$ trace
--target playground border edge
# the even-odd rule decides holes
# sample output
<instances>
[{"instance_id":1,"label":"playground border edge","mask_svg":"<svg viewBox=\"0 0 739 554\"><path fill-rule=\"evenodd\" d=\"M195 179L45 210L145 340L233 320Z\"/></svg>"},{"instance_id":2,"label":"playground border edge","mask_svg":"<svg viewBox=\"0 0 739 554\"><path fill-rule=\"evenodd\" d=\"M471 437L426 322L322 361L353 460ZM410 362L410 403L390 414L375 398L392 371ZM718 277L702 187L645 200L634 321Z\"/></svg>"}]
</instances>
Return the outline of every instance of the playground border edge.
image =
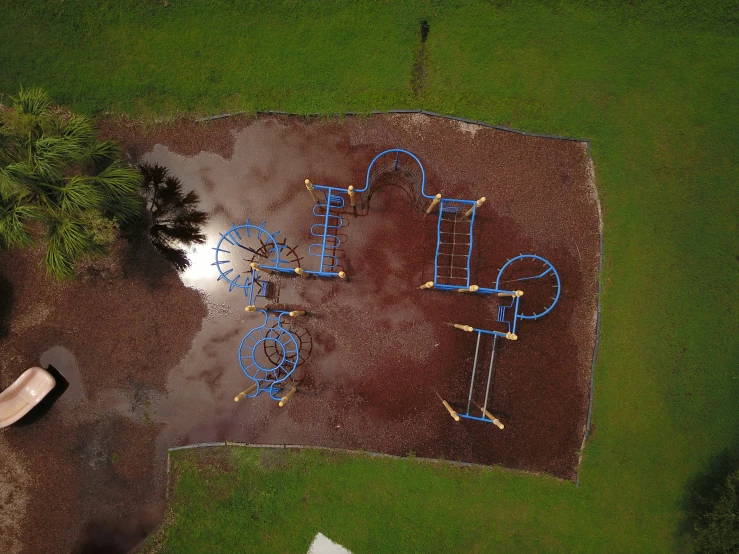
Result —
<instances>
[{"instance_id":1,"label":"playground border edge","mask_svg":"<svg viewBox=\"0 0 739 554\"><path fill-rule=\"evenodd\" d=\"M489 465L443 459L411 456L400 456L371 451L312 445L288 444L250 443L225 441L221 442L213 442L197 443L167 448L167 482L169 488L169 481L171 460L170 454L177 451L221 447L236 447L264 449L313 450L319 451L334 452L349 455L363 455L369 457L382 458L396 460L412 460L430 464L482 469L496 469L508 472L521 472L539 476L544 476L560 482L571 482L571 481L543 472L536 472L509 468L502 465Z\"/></svg>"},{"instance_id":2,"label":"playground border edge","mask_svg":"<svg viewBox=\"0 0 739 554\"><path fill-rule=\"evenodd\" d=\"M468 123L531 137L558 139L576 142L582 142L587 144L589 156L593 159L590 150L591 145L589 139L556 135L533 133L493 124L477 120L470 119L419 109L393 109L395 110L377 111L372 111L368 113L355 112L331 113L323 114L319 113L307 114L300 114L276 110L256 111L254 115L280 115L293 117L312 118L339 117L351 116L358 117L369 115L404 114L421 114ZM236 111L198 118L197 121L205 123L211 121L242 115L247 115L246 111Z\"/></svg>"}]
</instances>

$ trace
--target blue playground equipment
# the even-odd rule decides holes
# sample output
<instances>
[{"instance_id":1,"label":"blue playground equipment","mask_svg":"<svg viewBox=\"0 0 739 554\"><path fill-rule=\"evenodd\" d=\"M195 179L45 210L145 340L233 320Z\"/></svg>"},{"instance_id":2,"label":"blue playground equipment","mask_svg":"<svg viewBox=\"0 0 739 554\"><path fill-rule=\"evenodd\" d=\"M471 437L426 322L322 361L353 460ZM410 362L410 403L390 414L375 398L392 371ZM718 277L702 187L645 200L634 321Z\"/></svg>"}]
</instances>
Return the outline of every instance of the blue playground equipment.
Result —
<instances>
[{"instance_id":1,"label":"blue playground equipment","mask_svg":"<svg viewBox=\"0 0 739 554\"><path fill-rule=\"evenodd\" d=\"M255 226L248 218L245 224L239 225L234 224L226 233L222 233L215 249L215 265L219 273L218 280L228 282L230 292L236 288L243 290L249 308L264 315L263 324L251 330L242 340L239 350L239 362L245 375L254 382L255 387L251 388L249 393L242 393L241 398L251 398L267 391L272 399L279 401L278 395L283 392L285 383L291 376L299 362L301 343L299 338L289 329L284 326L283 318L291 313L282 311L257 310L254 304L257 298L267 296L267 281L260 278L259 270L267 268L277 271L294 272L293 262L283 256L287 244L278 242L276 237L280 232L271 233L266 230L266 222Z\"/></svg>"},{"instance_id":2,"label":"blue playground equipment","mask_svg":"<svg viewBox=\"0 0 739 554\"><path fill-rule=\"evenodd\" d=\"M552 284L554 295L551 299L551 304L547 306L544 310L538 313L534 312L527 314L523 313L517 314L517 318L524 319L534 320L544 316L550 312L559 300L561 289L561 283L559 274L551 263L547 260L537 255L529 254L521 254L509 260L508 260L499 271L496 281L496 289L500 289L501 283L508 283L512 282L521 283L525 286L525 282L545 279L549 276L553 277L554 281ZM541 272L531 275L525 272L523 276L516 277L509 275L517 265L524 265L520 262L525 262L527 266L535 268L541 264ZM507 269L509 273L508 279L501 279L505 276Z\"/></svg>"},{"instance_id":3,"label":"blue playground equipment","mask_svg":"<svg viewBox=\"0 0 739 554\"><path fill-rule=\"evenodd\" d=\"M267 295L267 282L260 278L259 271L306 274L344 278L336 253L341 243L340 229L347 224L342 214L349 196L353 210L357 207L356 194L360 195L360 208L368 209L373 187L384 175L401 175L412 184L416 208L430 214L437 209L437 234L433 280L420 287L497 296L499 300L496 320L505 330L489 330L454 323L455 328L477 333L476 345L466 411L458 414L446 403L447 409L456 417L495 423L501 430L504 425L488 411L498 338L517 339L517 322L522 319L535 320L549 313L560 298L561 284L559 274L549 261L534 254L521 254L508 260L499 271L494 288L471 285L470 263L474 246L473 235L476 212L486 199L473 200L446 198L440 192L432 196L426 189L426 173L418 157L406 150L394 148L380 152L368 166L364 187L358 189L326 186L305 181L315 203L313 213L319 221L311 226L312 241L307 254L318 259L318 269L303 269L284 255L286 246L275 238L280 232L269 233L264 224L254 225L247 219L245 224L231 227L220 239L215 249L219 279L229 283L229 289L242 288L248 303L247 311L258 311L264 315L264 323L253 329L243 338L239 350L239 363L246 376L255 384L239 396L251 398L267 391L272 399L279 401L288 380L299 363L301 345L300 338L284 325L283 318L291 312L255 309L255 299ZM471 412L483 336L492 336L492 344L483 405L474 404L481 410L478 417ZM539 311L524 312L522 304L523 289L532 285L555 288L550 303Z\"/></svg>"},{"instance_id":4,"label":"blue playground equipment","mask_svg":"<svg viewBox=\"0 0 739 554\"><path fill-rule=\"evenodd\" d=\"M238 226L233 223L231 228L225 233L220 234L220 238L217 244L213 249L215 253L215 265L219 273L218 281L223 280L229 284L229 291L238 288L244 291L249 306L253 306L257 297L264 297L267 293L267 282L261 279L257 270L252 264L264 265L273 269L283 268L287 271L294 272L293 264L281 257L281 252L286 248L285 243L279 243L275 238L280 232L271 233L265 229L266 221L259 225L254 225L248 218L246 223Z\"/></svg>"},{"instance_id":5,"label":"blue playground equipment","mask_svg":"<svg viewBox=\"0 0 739 554\"><path fill-rule=\"evenodd\" d=\"M305 270L306 273L327 277L334 277L339 276L338 269L338 259L334 253L341 243L339 231L346 223L342 216L336 212L345 207L345 200L342 194L348 194L348 189L343 189L320 185L311 185L325 194L325 200L317 202L313 208L313 213L320 221L311 226L311 235L317 240L308 246L308 254L319 259L319 266L317 270Z\"/></svg>"},{"instance_id":6,"label":"blue playground equipment","mask_svg":"<svg viewBox=\"0 0 739 554\"><path fill-rule=\"evenodd\" d=\"M487 409L490 396L497 342L498 337L516 338L516 322L520 319L534 320L542 317L550 312L559 299L560 295L561 283L559 275L553 265L547 260L539 256L530 254L522 254L507 261L500 270L497 277L495 290L501 290L501 282L512 282L525 284L541 280L539 286L551 286L555 289L549 305L539 312L524 313L520 308L521 295L514 294L508 303L501 302L498 307L497 322L507 324L508 329L506 333L495 331L480 329L468 326L454 326L467 331L477 333L477 338L471 378L465 413L458 413L458 417L494 423L502 428L500 423ZM480 416L472 415L471 410L481 342L483 335L492 335L492 346L487 375L487 379L483 406L476 405L480 410ZM522 275L516 275L515 266L523 266ZM505 296L500 292L498 297L502 300ZM512 307L512 316L506 316ZM551 283L546 282L547 278Z\"/></svg>"},{"instance_id":7,"label":"blue playground equipment","mask_svg":"<svg viewBox=\"0 0 739 554\"><path fill-rule=\"evenodd\" d=\"M418 157L410 152L400 149L391 149L378 154L372 161L368 169L365 187L355 192L366 192L383 174L400 173L411 181L416 195L416 207L421 209L431 201L425 213L430 215L438 204L437 223L437 238L434 259L434 279L421 287L498 296L500 302L497 311L497 322L505 325L505 331L483 329L465 325L453 325L465 331L477 333L476 345L468 397L465 412L452 414L463 418L495 423L502 429L504 425L488 411L498 337L517 340L517 322L521 319L537 319L549 313L559 299L561 286L559 275L553 265L542 257L530 254L522 254L507 261L499 271L494 287L483 287L471 284L470 266L474 243L474 226L477 209L485 202L485 198L474 200L446 198L440 192L435 195L426 190L426 173ZM492 337L490 360L487 366L487 376L483 406L476 405L480 410L480 416L472 414L473 395L483 335ZM553 279L554 294L549 305L541 311L526 313L522 310L522 292L518 287L528 288L531 284L548 285L547 279ZM521 274L518 270L522 267L528 268L533 265L534 271ZM362 204L365 208L371 193L362 197Z\"/></svg>"},{"instance_id":8,"label":"blue playground equipment","mask_svg":"<svg viewBox=\"0 0 739 554\"><path fill-rule=\"evenodd\" d=\"M272 400L281 401L279 395L284 391L285 383L293 373L299 362L300 350L300 345L296 336L284 326L283 317L289 316L289 312L256 310L264 315L264 322L250 331L242 340L239 349L239 362L244 374L257 386L252 392L245 395L246 398L253 398L264 392L268 392Z\"/></svg>"}]
</instances>

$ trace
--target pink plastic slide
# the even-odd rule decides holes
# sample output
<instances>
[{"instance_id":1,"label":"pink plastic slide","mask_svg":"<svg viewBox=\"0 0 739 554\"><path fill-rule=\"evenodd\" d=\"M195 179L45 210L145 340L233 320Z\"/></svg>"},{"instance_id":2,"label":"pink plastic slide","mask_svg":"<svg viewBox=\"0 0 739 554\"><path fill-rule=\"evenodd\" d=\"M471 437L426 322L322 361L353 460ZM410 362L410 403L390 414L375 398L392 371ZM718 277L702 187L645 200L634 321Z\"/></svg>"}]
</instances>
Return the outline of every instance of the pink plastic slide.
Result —
<instances>
[{"instance_id":1,"label":"pink plastic slide","mask_svg":"<svg viewBox=\"0 0 739 554\"><path fill-rule=\"evenodd\" d=\"M0 428L11 425L23 417L47 395L54 389L56 382L52 375L40 367L34 367L27 370L8 388L0 393Z\"/></svg>"}]
</instances>

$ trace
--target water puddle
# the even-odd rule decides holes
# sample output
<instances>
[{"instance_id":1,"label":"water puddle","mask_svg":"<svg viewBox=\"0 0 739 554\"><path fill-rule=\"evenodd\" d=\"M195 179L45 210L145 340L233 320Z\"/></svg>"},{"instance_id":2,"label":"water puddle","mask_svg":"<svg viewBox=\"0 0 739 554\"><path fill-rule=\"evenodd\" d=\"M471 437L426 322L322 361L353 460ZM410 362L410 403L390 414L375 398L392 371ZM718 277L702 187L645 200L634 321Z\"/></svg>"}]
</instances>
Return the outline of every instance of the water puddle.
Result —
<instances>
[{"instance_id":1,"label":"water puddle","mask_svg":"<svg viewBox=\"0 0 739 554\"><path fill-rule=\"evenodd\" d=\"M64 347L58 345L52 347L41 354L40 359L40 366L46 368L50 366L58 372L68 384L67 388L59 398L60 405L74 405L83 402L86 398L83 382L78 363L74 355Z\"/></svg>"},{"instance_id":2,"label":"water puddle","mask_svg":"<svg viewBox=\"0 0 739 554\"><path fill-rule=\"evenodd\" d=\"M151 399L151 420L167 424L158 442L160 452L174 444L219 440L311 442L321 440L332 423L313 415L299 426L266 395L246 402L234 403L233 398L250 384L239 367L237 355L243 335L263 321L260 313L245 313L246 299L237 288L230 292L227 283L217 281L213 247L232 223L241 224L249 218L258 225L266 220L266 229L294 248L302 267L315 268L317 259L307 255L311 227L315 222L311 200L303 184L306 177L327 185L342 186L363 181L367 160L347 155L344 140L322 129L320 141L311 139L316 129L259 120L237 134L231 160L206 151L187 159L158 144L143 160L162 165L182 181L184 191L194 190L201 197L200 209L212 214L204 230L208 241L190 250L192 265L180 275L185 285L205 291L210 312L185 359L169 374L166 396ZM345 390L352 390L379 365L391 370L404 360L426 363L437 352L439 325L429 320L427 312L434 304L417 305L410 295L427 279L417 267L417 257L433 259L434 223L413 212L407 189L386 186L371 199L372 216L344 213L343 246L353 252L350 258L342 251L340 258L351 278L349 283L333 279L270 276L274 302L311 312L299 322L303 333L310 338L312 357L294 375L306 396L321 389L325 401Z\"/></svg>"}]
</instances>

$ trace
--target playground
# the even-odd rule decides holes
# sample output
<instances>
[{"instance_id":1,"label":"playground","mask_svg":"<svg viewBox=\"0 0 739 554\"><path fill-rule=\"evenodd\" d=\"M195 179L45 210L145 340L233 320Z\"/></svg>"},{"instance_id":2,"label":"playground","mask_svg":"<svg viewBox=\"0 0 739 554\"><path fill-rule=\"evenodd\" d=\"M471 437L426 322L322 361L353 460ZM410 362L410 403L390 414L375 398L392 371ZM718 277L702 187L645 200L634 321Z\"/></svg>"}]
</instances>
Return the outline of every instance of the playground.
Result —
<instances>
[{"instance_id":1,"label":"playground","mask_svg":"<svg viewBox=\"0 0 739 554\"><path fill-rule=\"evenodd\" d=\"M178 427L171 444L226 440L260 443L315 444L509 466L574 479L585 422L594 339L599 241L599 212L585 143L523 136L441 118L410 113L331 122L275 116L252 120L236 118L212 122L192 132L163 128L146 137L126 135L132 128L116 128L112 135L137 148L145 160L166 166L202 196L203 208L215 214L208 227L208 243L193 254L193 266L182 276L188 285L207 291L210 303L229 317L207 321L188 357L170 377L170 384L187 382L163 409L168 420L187 418L188 406L209 406L198 420ZM480 417L485 409L504 429L485 421L452 420L442 401L458 414ZM444 222L452 200L466 201L456 222ZM213 135L232 138L221 152L208 152ZM500 268L520 254L538 254L512 264L496 288ZM539 319L514 319L511 305L520 301L520 315L547 313ZM545 274L535 285L506 278ZM273 380L259 380L277 366ZM521 289L524 296L498 296Z\"/></svg>"},{"instance_id":2,"label":"playground","mask_svg":"<svg viewBox=\"0 0 739 554\"><path fill-rule=\"evenodd\" d=\"M79 507L78 528L72 529L42 496L30 495L28 511L36 521L47 520L50 531L31 545L43 552L47 540L71 540L82 532L91 547L106 545L123 552L153 528L164 509L166 450L172 446L215 441L315 445L505 466L574 480L585 426L595 334L600 222L590 157L585 142L527 136L418 113L336 121L275 116L224 119L204 124L184 120L144 130L132 122L103 122L103 133L120 141L135 160L162 164L201 196L201 208L211 214L206 243L191 253L192 266L178 279L149 249L122 249L114 254L114 267L91 268L83 281L37 288L44 278L31 254L20 257L7 277L14 296L14 310L35 315L18 319L26 339L13 332L2 343L17 365L35 366L39 352L68 378L71 386L47 417L26 428L9 429L6 440L29 460L71 475L56 491L66 506ZM217 258L217 248L227 249L235 225L243 240L240 256ZM261 368L277 367L277 387L259 379L249 358ZM370 187L363 191L373 159L389 150L370 174ZM500 275L503 265L522 254L541 257L519 259ZM230 264L242 277L221 278ZM56 449L27 447L48 442L54 436ZM517 280L540 275L536 287ZM337 228L314 228L321 218ZM543 314L537 319L515 318L515 314ZM462 207L448 224L449 207ZM343 204L328 199L332 186ZM32 488L49 486L41 475ZM244 278L259 279L249 291ZM356 189L353 206L347 187ZM308 178L319 203L305 185Z\"/></svg>"}]
</instances>

